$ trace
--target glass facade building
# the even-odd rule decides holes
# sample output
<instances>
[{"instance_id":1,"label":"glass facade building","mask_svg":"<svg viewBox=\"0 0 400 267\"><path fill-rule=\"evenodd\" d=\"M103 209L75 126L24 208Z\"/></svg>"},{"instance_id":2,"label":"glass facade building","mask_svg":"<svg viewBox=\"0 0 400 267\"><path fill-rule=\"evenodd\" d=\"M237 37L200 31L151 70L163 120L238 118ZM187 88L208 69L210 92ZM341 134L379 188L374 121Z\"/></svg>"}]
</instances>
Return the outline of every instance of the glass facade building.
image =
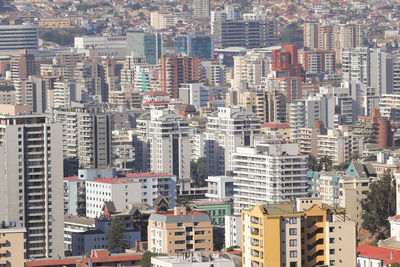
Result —
<instances>
[{"instance_id":1,"label":"glass facade building","mask_svg":"<svg viewBox=\"0 0 400 267\"><path fill-rule=\"evenodd\" d=\"M127 32L127 55L131 55L132 53L136 56L143 56L146 58L146 62L150 64L157 64L160 57L162 57L162 38L161 34L157 33L148 33L141 31L137 31L133 30Z\"/></svg>"},{"instance_id":2,"label":"glass facade building","mask_svg":"<svg viewBox=\"0 0 400 267\"><path fill-rule=\"evenodd\" d=\"M188 56L197 57L201 59L210 59L214 58L214 43L213 36L200 33L194 33L196 34L177 36L174 45L176 54L180 54Z\"/></svg>"}]
</instances>

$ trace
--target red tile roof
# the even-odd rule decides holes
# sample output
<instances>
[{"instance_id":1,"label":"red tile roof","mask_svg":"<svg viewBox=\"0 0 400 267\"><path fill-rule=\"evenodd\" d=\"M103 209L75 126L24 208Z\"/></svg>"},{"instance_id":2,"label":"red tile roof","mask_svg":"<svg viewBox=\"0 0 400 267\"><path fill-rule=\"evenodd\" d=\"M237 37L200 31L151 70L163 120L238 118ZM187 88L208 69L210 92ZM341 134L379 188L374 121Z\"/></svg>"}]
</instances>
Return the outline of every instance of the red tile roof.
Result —
<instances>
[{"instance_id":1,"label":"red tile roof","mask_svg":"<svg viewBox=\"0 0 400 267\"><path fill-rule=\"evenodd\" d=\"M79 177L77 176L71 176L69 177L64 177L64 181L75 181L79 180Z\"/></svg>"},{"instance_id":2,"label":"red tile roof","mask_svg":"<svg viewBox=\"0 0 400 267\"><path fill-rule=\"evenodd\" d=\"M140 261L143 255L126 253L124 254L116 254L108 255L108 252L105 250L96 250L92 252L92 256L89 258L84 257L78 258L79 257L61 259L57 260L50 259L30 261L25 262L27 267L55 266L70 265L78 263L89 263L90 259L94 263L116 263L128 261Z\"/></svg>"},{"instance_id":3,"label":"red tile roof","mask_svg":"<svg viewBox=\"0 0 400 267\"><path fill-rule=\"evenodd\" d=\"M136 183L133 181L128 181L124 179L118 178L96 178L96 179L88 181L89 182L108 183L106 184L117 184L132 183Z\"/></svg>"},{"instance_id":4,"label":"red tile roof","mask_svg":"<svg viewBox=\"0 0 400 267\"><path fill-rule=\"evenodd\" d=\"M389 264L397 262L400 262L400 250L399 250L388 248L373 246L361 246L357 248L357 250L358 256L376 259L380 260L384 260L384 264ZM393 252L393 257L392 261L390 258L391 256L391 252Z\"/></svg>"},{"instance_id":5,"label":"red tile roof","mask_svg":"<svg viewBox=\"0 0 400 267\"><path fill-rule=\"evenodd\" d=\"M188 211L187 210L186 215L202 215L207 213L202 212L192 211ZM175 215L173 211L171 212L161 212L157 213L160 215L171 216L182 216L180 215Z\"/></svg>"}]
</instances>

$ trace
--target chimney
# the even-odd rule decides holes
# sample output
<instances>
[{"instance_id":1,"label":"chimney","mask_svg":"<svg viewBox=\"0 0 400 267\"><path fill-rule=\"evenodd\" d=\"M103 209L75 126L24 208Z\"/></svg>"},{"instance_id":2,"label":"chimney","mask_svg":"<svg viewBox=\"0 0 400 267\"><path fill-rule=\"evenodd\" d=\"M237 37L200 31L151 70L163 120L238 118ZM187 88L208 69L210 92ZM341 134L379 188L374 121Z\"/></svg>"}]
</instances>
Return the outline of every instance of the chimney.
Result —
<instances>
[{"instance_id":1,"label":"chimney","mask_svg":"<svg viewBox=\"0 0 400 267\"><path fill-rule=\"evenodd\" d=\"M140 249L139 250L140 245L140 241L138 240L136 240L135 243L135 249L137 253Z\"/></svg>"},{"instance_id":2,"label":"chimney","mask_svg":"<svg viewBox=\"0 0 400 267\"><path fill-rule=\"evenodd\" d=\"M155 205L155 213L158 214L159 213L158 209L158 205Z\"/></svg>"},{"instance_id":3,"label":"chimney","mask_svg":"<svg viewBox=\"0 0 400 267\"><path fill-rule=\"evenodd\" d=\"M394 252L392 251L390 251L390 260L392 261L394 258Z\"/></svg>"}]
</instances>

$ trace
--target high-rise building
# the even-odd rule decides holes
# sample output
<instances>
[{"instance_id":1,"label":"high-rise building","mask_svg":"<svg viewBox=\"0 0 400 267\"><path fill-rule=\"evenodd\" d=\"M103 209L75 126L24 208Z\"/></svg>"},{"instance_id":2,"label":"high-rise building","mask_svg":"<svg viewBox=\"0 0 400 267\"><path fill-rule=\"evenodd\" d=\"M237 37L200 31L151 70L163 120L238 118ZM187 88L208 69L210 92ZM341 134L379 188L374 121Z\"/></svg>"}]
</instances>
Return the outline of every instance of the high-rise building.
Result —
<instances>
[{"instance_id":1,"label":"high-rise building","mask_svg":"<svg viewBox=\"0 0 400 267\"><path fill-rule=\"evenodd\" d=\"M160 57L161 58L163 53L162 38L161 34L157 33L149 33L137 30L131 30L127 32L127 55L144 56L148 64L157 64Z\"/></svg>"},{"instance_id":2,"label":"high-rise building","mask_svg":"<svg viewBox=\"0 0 400 267\"><path fill-rule=\"evenodd\" d=\"M296 202L281 204L257 205L248 210L242 210L242 220L243 230L242 234L243 250L242 261L244 266L269 266L273 267L288 266L306 267L327 265L332 266L356 266L356 223L347 219L345 210L336 208L323 204L320 198L300 198Z\"/></svg>"},{"instance_id":3,"label":"high-rise building","mask_svg":"<svg viewBox=\"0 0 400 267\"><path fill-rule=\"evenodd\" d=\"M209 0L193 0L193 13L195 18L209 18L210 16L211 1Z\"/></svg>"},{"instance_id":4,"label":"high-rise building","mask_svg":"<svg viewBox=\"0 0 400 267\"><path fill-rule=\"evenodd\" d=\"M82 168L106 168L112 166L111 150L111 115L103 112L98 107L86 106L78 106L76 107L62 107L53 110L54 120L62 124L63 134L63 138L62 142L64 159L74 158L79 160L79 166Z\"/></svg>"},{"instance_id":5,"label":"high-rise building","mask_svg":"<svg viewBox=\"0 0 400 267\"><path fill-rule=\"evenodd\" d=\"M319 39L318 32L318 23L314 23L308 22L306 23L304 23L303 36L304 34L303 40L304 38L304 47L311 49L319 48L318 47L318 43Z\"/></svg>"},{"instance_id":6,"label":"high-rise building","mask_svg":"<svg viewBox=\"0 0 400 267\"><path fill-rule=\"evenodd\" d=\"M201 59L210 59L214 58L214 39L212 35L208 35L203 33L196 32L189 35L181 35L176 37L174 43L175 53L194 57L198 57Z\"/></svg>"},{"instance_id":7,"label":"high-rise building","mask_svg":"<svg viewBox=\"0 0 400 267\"><path fill-rule=\"evenodd\" d=\"M17 80L18 79L25 79L32 75L36 75L35 63L35 59L34 55L29 53L28 50L22 50L17 54L12 55L10 63L11 77L13 81Z\"/></svg>"},{"instance_id":8,"label":"high-rise building","mask_svg":"<svg viewBox=\"0 0 400 267\"><path fill-rule=\"evenodd\" d=\"M235 106L236 107L219 108L208 117L207 129L205 135L205 152L207 171L208 175L224 175L228 171L232 171L232 156L238 146L251 146L254 142L261 139L261 135L260 131L261 125L260 120L252 113L246 111L242 108Z\"/></svg>"},{"instance_id":9,"label":"high-rise building","mask_svg":"<svg viewBox=\"0 0 400 267\"><path fill-rule=\"evenodd\" d=\"M232 158L232 168L234 175L234 206L235 212L239 212L243 208L250 208L255 205L260 204L271 203L275 204L293 200L297 198L307 196L307 171L306 160L307 156L299 153L298 143L286 143L279 141L275 142L259 142L251 147L238 147Z\"/></svg>"},{"instance_id":10,"label":"high-rise building","mask_svg":"<svg viewBox=\"0 0 400 267\"><path fill-rule=\"evenodd\" d=\"M335 73L335 67L336 63L335 56L335 51L326 51L322 50L312 51L306 51L302 50L304 51L299 51L298 55L299 59L299 63L303 66L304 70L307 74L314 74L314 75L322 73Z\"/></svg>"},{"instance_id":11,"label":"high-rise building","mask_svg":"<svg viewBox=\"0 0 400 267\"><path fill-rule=\"evenodd\" d=\"M5 55L10 56L21 50L25 49L35 53L38 49L38 26L34 25L0 25L0 38L2 41L0 45L0 55Z\"/></svg>"},{"instance_id":12,"label":"high-rise building","mask_svg":"<svg viewBox=\"0 0 400 267\"><path fill-rule=\"evenodd\" d=\"M200 72L199 57L191 57L179 55L172 55L172 56L161 57L161 73L160 77L161 83L161 89L169 94L171 98L179 98L179 86L184 83L191 81L200 81Z\"/></svg>"},{"instance_id":13,"label":"high-rise building","mask_svg":"<svg viewBox=\"0 0 400 267\"><path fill-rule=\"evenodd\" d=\"M135 142L135 147L136 163L141 171L151 171L155 173L161 173L174 174L178 180L190 178L190 149L189 122L182 116L173 111L163 110L150 110L150 112L143 114L141 118L137 120L138 126L137 139Z\"/></svg>"},{"instance_id":14,"label":"high-rise building","mask_svg":"<svg viewBox=\"0 0 400 267\"><path fill-rule=\"evenodd\" d=\"M26 246L27 258L57 257L63 255L63 176L61 171L63 167L62 155L58 152L62 150L62 130L61 125L48 122L48 117L44 115L1 115L0 153L1 163L0 170L2 174L1 179L0 197L3 209L0 217L2 221L16 221L26 228Z\"/></svg>"},{"instance_id":15,"label":"high-rise building","mask_svg":"<svg viewBox=\"0 0 400 267\"><path fill-rule=\"evenodd\" d=\"M276 28L275 24L273 20L261 20L251 21L243 20L239 21L227 20L218 20L212 23L212 33L214 36L215 47L220 48L235 47L256 48L260 48L267 47L272 45L276 38Z\"/></svg>"}]
</instances>

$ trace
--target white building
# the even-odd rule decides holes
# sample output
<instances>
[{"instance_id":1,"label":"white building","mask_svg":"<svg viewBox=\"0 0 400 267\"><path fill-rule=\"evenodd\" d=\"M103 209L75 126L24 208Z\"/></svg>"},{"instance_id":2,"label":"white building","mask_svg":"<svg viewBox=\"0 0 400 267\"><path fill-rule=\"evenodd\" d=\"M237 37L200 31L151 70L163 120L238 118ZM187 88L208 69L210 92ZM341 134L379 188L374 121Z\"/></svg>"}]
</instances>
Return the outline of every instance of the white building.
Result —
<instances>
[{"instance_id":1,"label":"white building","mask_svg":"<svg viewBox=\"0 0 400 267\"><path fill-rule=\"evenodd\" d=\"M396 94L385 94L380 97L379 102L379 109L381 116L392 120L397 122L400 121L400 95Z\"/></svg>"},{"instance_id":2,"label":"white building","mask_svg":"<svg viewBox=\"0 0 400 267\"><path fill-rule=\"evenodd\" d=\"M227 248L233 246L237 246L242 247L242 223L241 216L240 214L238 215L225 215L225 247Z\"/></svg>"},{"instance_id":3,"label":"white building","mask_svg":"<svg viewBox=\"0 0 400 267\"><path fill-rule=\"evenodd\" d=\"M234 206L235 212L239 212L243 208L250 208L257 204L272 203L270 204L280 203L293 200L297 198L307 196L307 176L306 155L300 154L298 144L294 143L286 143L279 141L272 142L259 142L251 147L238 147L236 152L233 153L232 166L234 177Z\"/></svg>"},{"instance_id":4,"label":"white building","mask_svg":"<svg viewBox=\"0 0 400 267\"><path fill-rule=\"evenodd\" d=\"M151 266L154 267L211 267L209 266L218 267L238 267L233 259L234 256L226 254L221 255L217 254L213 254L209 256L204 256L199 253L197 254L187 256L189 257L178 255L180 256L156 256L151 258Z\"/></svg>"},{"instance_id":5,"label":"white building","mask_svg":"<svg viewBox=\"0 0 400 267\"><path fill-rule=\"evenodd\" d=\"M150 110L150 116L147 114L141 118L147 117L140 122L140 129L147 137L145 141L149 143L150 161L150 168L153 173L163 173L174 174L178 179L189 178L190 176L190 147L189 126L189 122L182 116L173 111L167 110ZM148 157L144 154L145 160Z\"/></svg>"},{"instance_id":6,"label":"white building","mask_svg":"<svg viewBox=\"0 0 400 267\"><path fill-rule=\"evenodd\" d=\"M215 201L228 200L233 198L233 184L234 180L233 177L221 176L209 176L206 180L208 188L208 190L205 196L211 201Z\"/></svg>"},{"instance_id":7,"label":"white building","mask_svg":"<svg viewBox=\"0 0 400 267\"><path fill-rule=\"evenodd\" d=\"M94 55L98 57L125 57L127 52L127 44L125 36L120 36L104 37L100 36L96 37L84 36L86 37L74 37L74 48L80 53L85 53L89 57L94 51Z\"/></svg>"},{"instance_id":8,"label":"white building","mask_svg":"<svg viewBox=\"0 0 400 267\"><path fill-rule=\"evenodd\" d=\"M170 207L174 207L177 196L177 189L176 191L177 183L176 176L174 175L158 173L124 173L123 175L125 180L130 181L137 182L141 184L141 202L148 205L150 209L154 208L154 202L158 196L162 195L164 197L170 202Z\"/></svg>"},{"instance_id":9,"label":"white building","mask_svg":"<svg viewBox=\"0 0 400 267\"><path fill-rule=\"evenodd\" d=\"M251 146L256 141L261 140L262 135L260 132L261 125L260 121L253 113L245 111L243 108L237 107L220 107L217 111L213 112L208 118L207 130L205 134L205 151L207 171L209 175L225 175L225 171L231 171L232 155L238 146Z\"/></svg>"},{"instance_id":10,"label":"white building","mask_svg":"<svg viewBox=\"0 0 400 267\"><path fill-rule=\"evenodd\" d=\"M209 101L210 92L209 88L205 87L202 83L185 83L180 85L179 90L179 98L184 102L182 103L192 105L197 108L207 106L207 102Z\"/></svg>"},{"instance_id":11,"label":"white building","mask_svg":"<svg viewBox=\"0 0 400 267\"><path fill-rule=\"evenodd\" d=\"M113 202L117 211L122 211L127 209L130 203L141 203L141 184L137 182L127 181L125 179L115 178L96 178L98 179L87 181L86 184L86 216L90 218L95 218L99 217L102 213L102 209L105 202Z\"/></svg>"},{"instance_id":12,"label":"white building","mask_svg":"<svg viewBox=\"0 0 400 267\"><path fill-rule=\"evenodd\" d=\"M77 233L82 233L95 228L95 220L92 218L81 217L75 216L65 216L64 219L64 249L67 251L72 251L72 234Z\"/></svg>"}]
</instances>

